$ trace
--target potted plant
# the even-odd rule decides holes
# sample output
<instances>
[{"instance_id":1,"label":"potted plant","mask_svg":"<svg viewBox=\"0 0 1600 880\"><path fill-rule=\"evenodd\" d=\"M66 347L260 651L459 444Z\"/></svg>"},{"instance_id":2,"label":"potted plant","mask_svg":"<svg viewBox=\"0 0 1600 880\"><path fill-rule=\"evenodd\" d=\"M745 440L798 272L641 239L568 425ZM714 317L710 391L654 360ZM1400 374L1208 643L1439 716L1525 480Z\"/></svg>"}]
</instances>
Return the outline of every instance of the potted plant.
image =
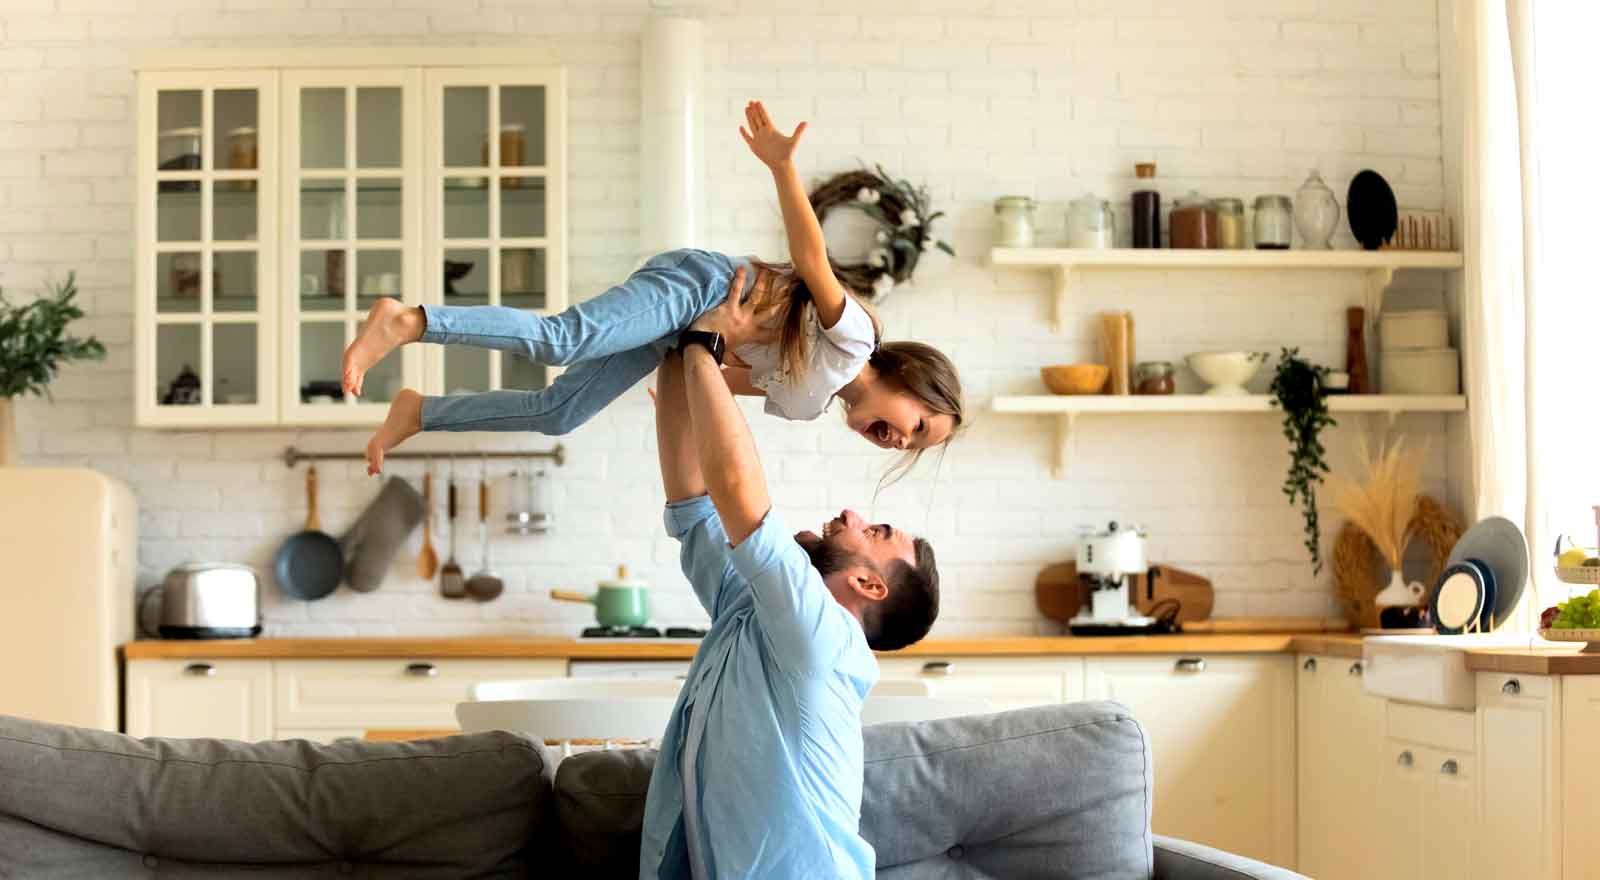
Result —
<instances>
[{"instance_id":1,"label":"potted plant","mask_svg":"<svg viewBox=\"0 0 1600 880\"><path fill-rule=\"evenodd\" d=\"M30 394L49 397L48 385L56 376L61 365L74 360L103 358L105 352L102 344L93 337L78 338L67 334L67 326L85 315L74 301L77 294L74 274L69 274L65 282L56 285L40 298L19 306L8 301L0 289L0 466L14 466L19 460L13 399Z\"/></svg>"},{"instance_id":2,"label":"potted plant","mask_svg":"<svg viewBox=\"0 0 1600 880\"><path fill-rule=\"evenodd\" d=\"M1290 443L1290 465L1283 488L1290 503L1299 507L1304 521L1305 544L1315 573L1321 571L1320 530L1315 488L1329 471L1320 434L1324 429L1337 424L1329 413L1325 383L1328 369L1311 363L1300 356L1297 348L1281 350L1270 389L1274 404L1283 411L1283 433Z\"/></svg>"}]
</instances>

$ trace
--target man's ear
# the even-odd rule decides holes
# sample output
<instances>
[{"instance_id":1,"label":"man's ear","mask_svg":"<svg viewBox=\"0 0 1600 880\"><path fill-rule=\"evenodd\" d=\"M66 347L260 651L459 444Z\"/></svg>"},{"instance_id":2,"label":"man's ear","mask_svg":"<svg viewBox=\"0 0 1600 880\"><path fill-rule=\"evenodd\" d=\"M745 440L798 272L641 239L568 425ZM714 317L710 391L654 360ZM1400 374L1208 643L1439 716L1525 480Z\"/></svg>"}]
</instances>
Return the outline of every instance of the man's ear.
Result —
<instances>
[{"instance_id":1,"label":"man's ear","mask_svg":"<svg viewBox=\"0 0 1600 880\"><path fill-rule=\"evenodd\" d=\"M887 598L888 588L884 578L877 572L867 566L858 566L853 569L849 578L849 582L853 591L871 601L882 601Z\"/></svg>"}]
</instances>

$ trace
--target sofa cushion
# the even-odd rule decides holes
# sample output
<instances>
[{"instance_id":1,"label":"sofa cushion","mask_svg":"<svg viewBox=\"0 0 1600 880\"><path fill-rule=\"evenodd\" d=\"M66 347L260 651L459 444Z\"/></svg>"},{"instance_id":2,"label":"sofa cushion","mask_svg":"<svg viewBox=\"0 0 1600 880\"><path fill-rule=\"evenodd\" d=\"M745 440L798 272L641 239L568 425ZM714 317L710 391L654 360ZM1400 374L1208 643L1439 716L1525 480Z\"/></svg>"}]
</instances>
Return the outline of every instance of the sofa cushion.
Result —
<instances>
[{"instance_id":1,"label":"sofa cushion","mask_svg":"<svg viewBox=\"0 0 1600 880\"><path fill-rule=\"evenodd\" d=\"M215 740L149 740L0 716L0 877L56 873L117 876L109 867L131 857L102 850L126 850L138 864L297 865L300 872L367 867L366 876L464 877L526 872L538 832L553 826L553 803L541 750L525 739L508 733L489 733L406 743L343 742L325 746L301 740L255 743ZM75 870L76 859L107 867Z\"/></svg>"},{"instance_id":2,"label":"sofa cushion","mask_svg":"<svg viewBox=\"0 0 1600 880\"><path fill-rule=\"evenodd\" d=\"M886 724L866 728L862 834L876 849L880 877L1001 878L1150 877L1153 869L1150 827L1151 767L1145 734L1125 709L1111 702L1046 706L1003 713L910 724ZM558 814L568 846L583 859L577 866L596 876L626 876L637 870L638 837L654 754L651 750L580 753L562 762L555 779Z\"/></svg>"}]
</instances>

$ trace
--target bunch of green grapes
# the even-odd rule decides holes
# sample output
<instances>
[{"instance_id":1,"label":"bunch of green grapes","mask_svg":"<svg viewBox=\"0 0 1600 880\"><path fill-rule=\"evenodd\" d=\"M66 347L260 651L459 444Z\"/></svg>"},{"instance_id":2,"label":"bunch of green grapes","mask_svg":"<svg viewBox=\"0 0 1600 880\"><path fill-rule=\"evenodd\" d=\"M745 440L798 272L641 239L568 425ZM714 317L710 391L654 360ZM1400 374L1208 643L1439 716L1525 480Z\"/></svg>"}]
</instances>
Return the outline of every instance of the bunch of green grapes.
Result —
<instances>
[{"instance_id":1,"label":"bunch of green grapes","mask_svg":"<svg viewBox=\"0 0 1600 880\"><path fill-rule=\"evenodd\" d=\"M1600 629L1600 588L1586 594L1577 596L1546 609L1541 616L1541 625L1546 628L1561 629Z\"/></svg>"}]
</instances>

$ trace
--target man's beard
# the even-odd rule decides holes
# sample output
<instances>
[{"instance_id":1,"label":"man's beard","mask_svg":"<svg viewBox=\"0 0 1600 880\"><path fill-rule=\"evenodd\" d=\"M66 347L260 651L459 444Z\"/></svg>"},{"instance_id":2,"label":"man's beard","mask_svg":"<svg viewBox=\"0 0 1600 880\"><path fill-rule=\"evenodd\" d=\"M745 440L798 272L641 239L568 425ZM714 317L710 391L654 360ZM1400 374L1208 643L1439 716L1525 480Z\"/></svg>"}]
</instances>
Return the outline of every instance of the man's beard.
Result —
<instances>
[{"instance_id":1,"label":"man's beard","mask_svg":"<svg viewBox=\"0 0 1600 880\"><path fill-rule=\"evenodd\" d=\"M850 567L859 561L855 554L837 545L833 540L826 538L818 538L810 541L800 541L801 547L807 552L812 564L818 571L821 576L825 577L833 573Z\"/></svg>"}]
</instances>

